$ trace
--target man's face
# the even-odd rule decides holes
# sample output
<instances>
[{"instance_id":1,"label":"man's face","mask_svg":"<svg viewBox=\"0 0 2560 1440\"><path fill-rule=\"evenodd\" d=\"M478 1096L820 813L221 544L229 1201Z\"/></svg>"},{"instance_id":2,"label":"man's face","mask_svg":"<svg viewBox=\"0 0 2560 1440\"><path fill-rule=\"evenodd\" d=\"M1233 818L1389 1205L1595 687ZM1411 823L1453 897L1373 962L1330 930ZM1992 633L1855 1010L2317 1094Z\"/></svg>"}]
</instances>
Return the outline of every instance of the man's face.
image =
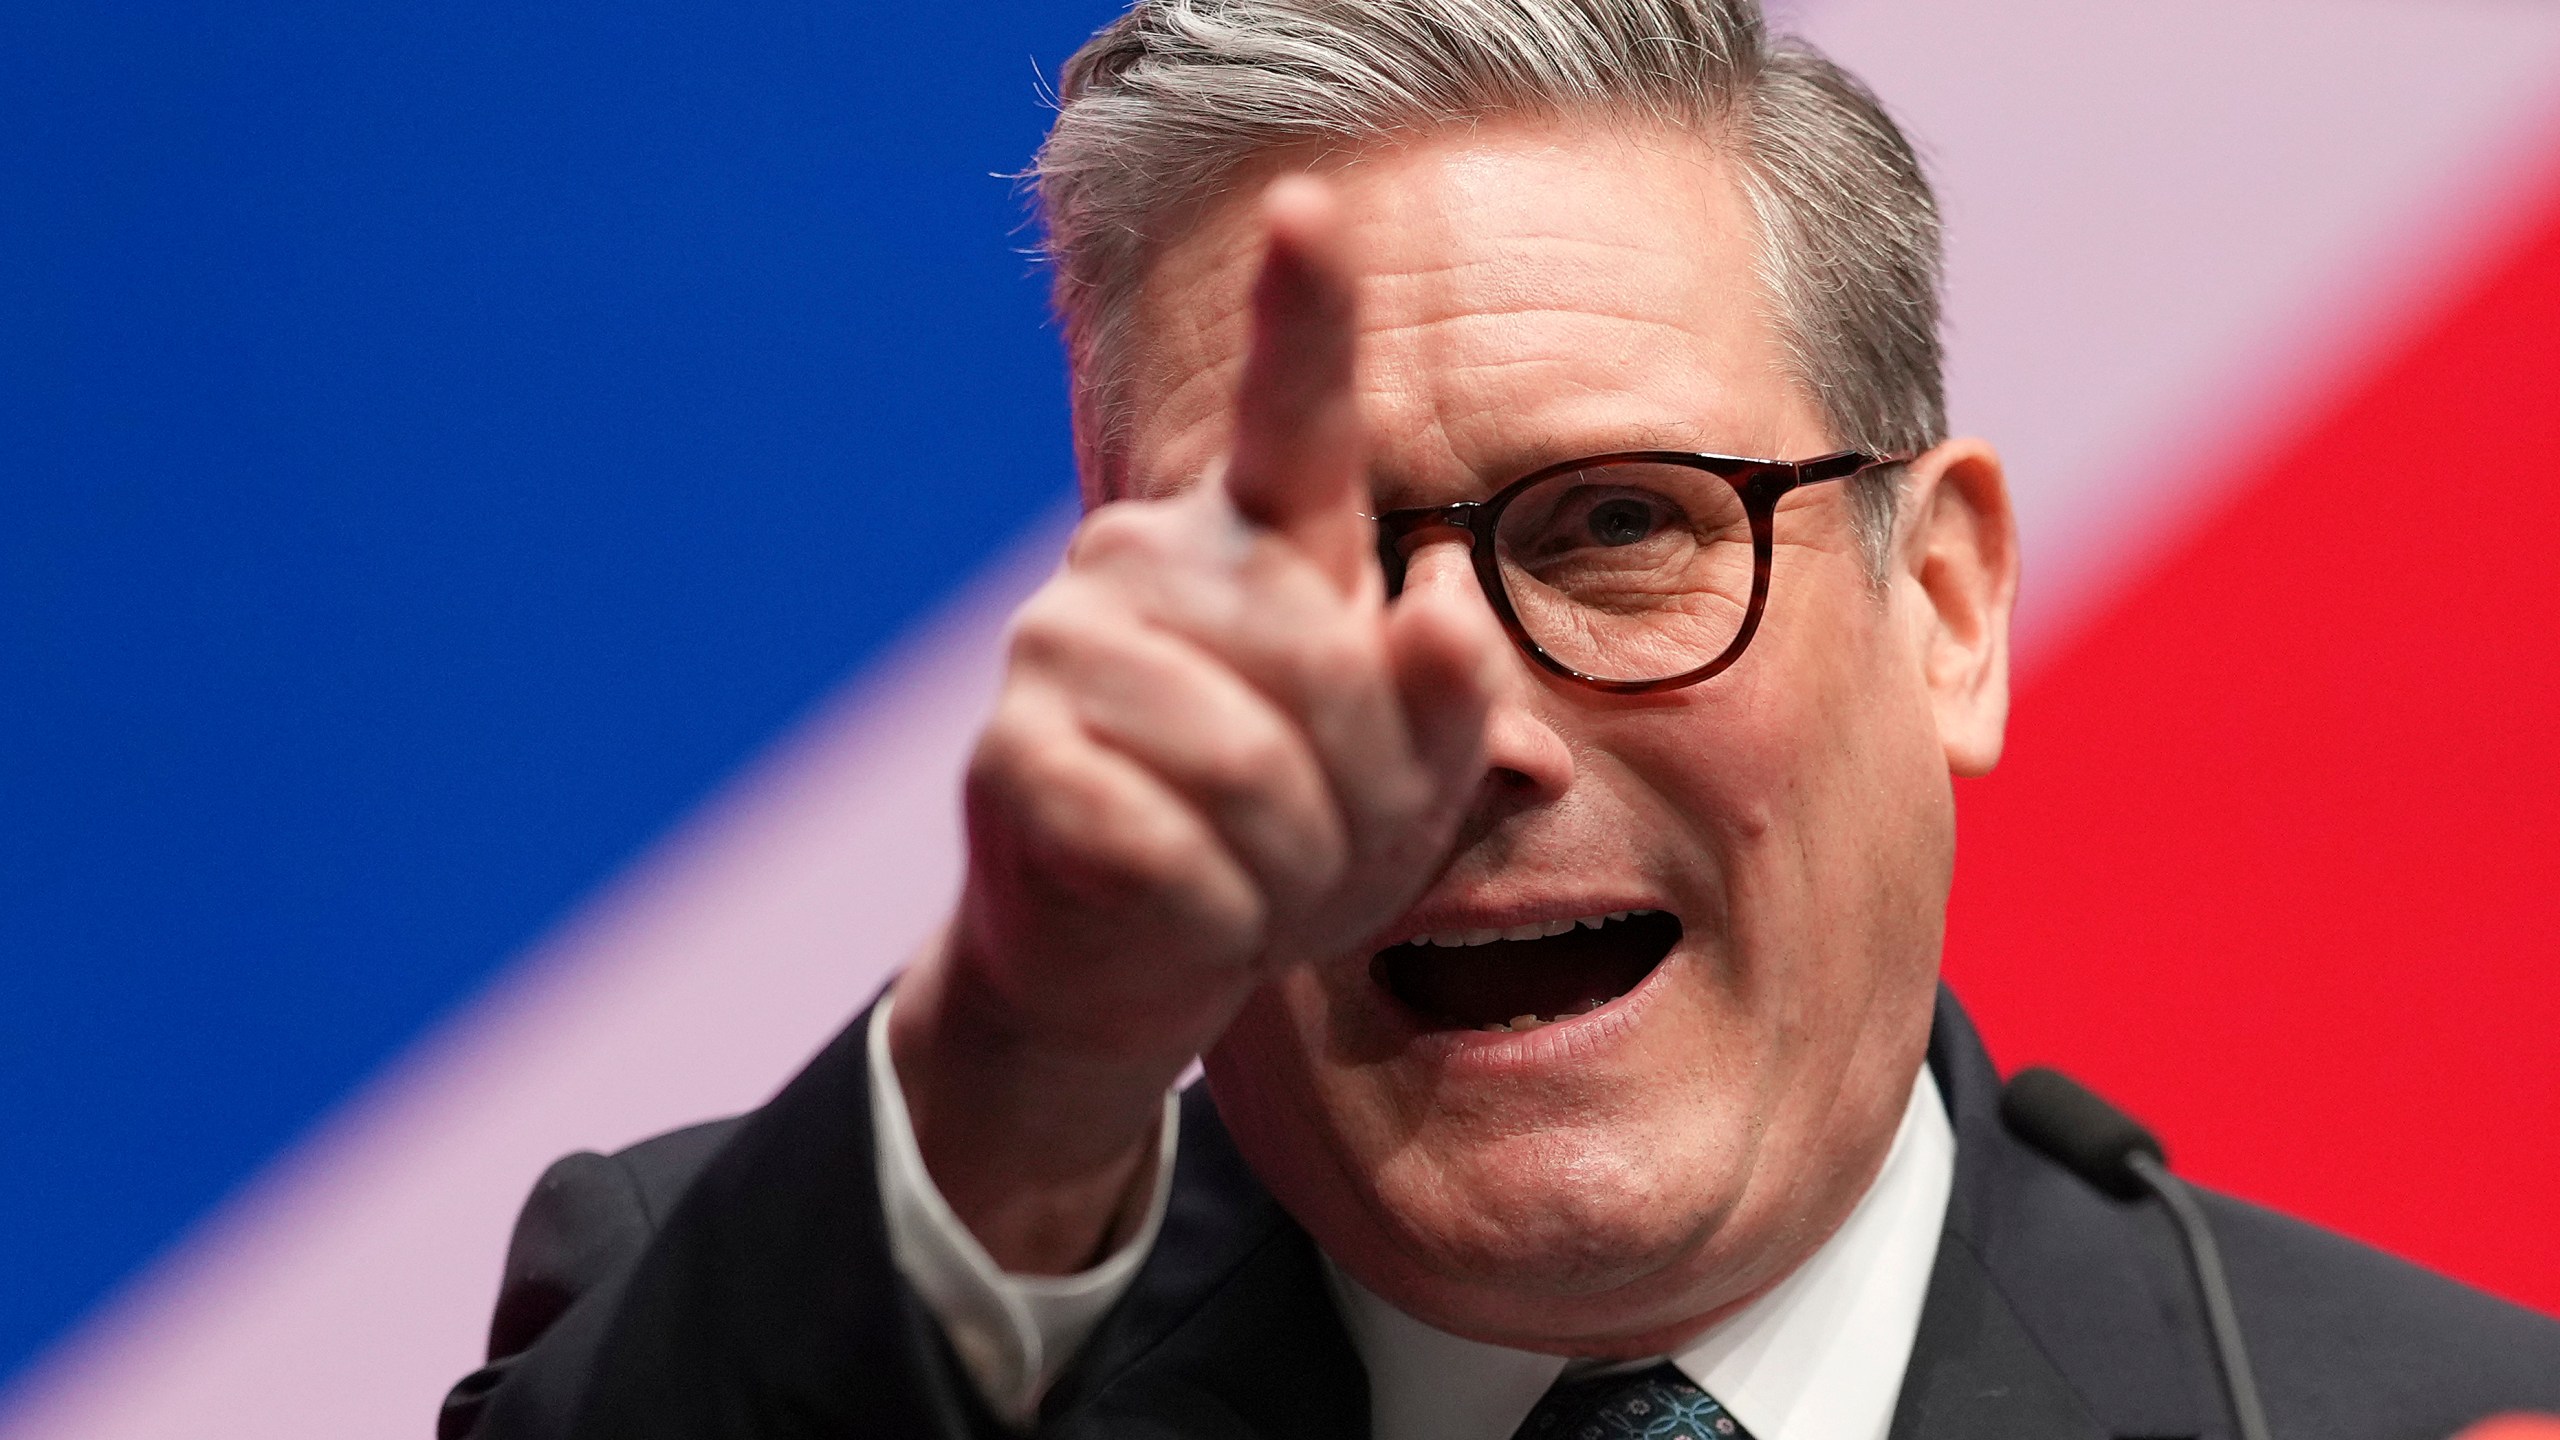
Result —
<instances>
[{"instance_id":1,"label":"man's face","mask_svg":"<svg viewBox=\"0 0 2560 1440\"><path fill-rule=\"evenodd\" d=\"M1948 752L1933 705L1929 588L1906 553L1881 592L1867 574L1843 486L1800 490L1779 507L1772 595L1760 634L1738 665L1707 683L1655 696L1613 697L1563 683L1519 658L1490 722L1486 780L1451 862L1410 913L1357 951L1289 973L1260 990L1206 1061L1222 1113L1259 1175L1331 1256L1362 1282L1419 1317L1479 1338L1594 1354L1654 1352L1773 1283L1836 1227L1881 1164L1925 1048L1953 844ZM1698 137L1549 122L1464 129L1324 167L1341 196L1360 279L1362 406L1371 431L1373 512L1481 498L1533 468L1575 456L1642 447L1799 459L1838 448L1816 405L1793 383L1757 272L1758 231L1726 161ZM1261 245L1251 204L1216 209L1162 256L1142 299L1125 478L1141 494L1188 485L1224 449ZM1500 972L1543 953L1451 944L1377 959L1400 942L1644 911L1671 917L1604 926L1555 963L1586 966L1606 1005L1567 1023L1509 1032L1415 1004L1416 992L1469 991L1473 1007L1502 1008ZM1438 534L1415 551L1406 587L1476 587L1462 538Z\"/></svg>"}]
</instances>

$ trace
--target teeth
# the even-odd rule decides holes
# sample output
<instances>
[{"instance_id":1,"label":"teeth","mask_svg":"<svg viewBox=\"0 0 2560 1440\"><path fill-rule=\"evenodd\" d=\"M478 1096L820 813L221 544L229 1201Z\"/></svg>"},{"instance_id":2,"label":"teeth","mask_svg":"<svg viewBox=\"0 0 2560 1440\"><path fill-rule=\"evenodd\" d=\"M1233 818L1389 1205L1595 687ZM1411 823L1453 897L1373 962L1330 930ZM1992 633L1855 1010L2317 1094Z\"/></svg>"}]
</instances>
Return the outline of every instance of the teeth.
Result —
<instances>
[{"instance_id":1,"label":"teeth","mask_svg":"<svg viewBox=\"0 0 2560 1440\"><path fill-rule=\"evenodd\" d=\"M1415 936L1403 943L1441 948L1464 948L1502 941L1525 941L1566 934L1578 928L1598 929L1609 923L1623 921L1635 916L1656 913L1649 910L1619 910L1600 915L1535 922L1508 928L1480 928Z\"/></svg>"},{"instance_id":2,"label":"teeth","mask_svg":"<svg viewBox=\"0 0 2560 1440\"><path fill-rule=\"evenodd\" d=\"M1584 1015L1606 1003L1604 999L1589 999L1551 1016L1524 1014L1513 1017L1506 1022L1490 1022L1476 1027L1481 1033L1519 1033L1533 1031L1544 1026L1558 1023Z\"/></svg>"}]
</instances>

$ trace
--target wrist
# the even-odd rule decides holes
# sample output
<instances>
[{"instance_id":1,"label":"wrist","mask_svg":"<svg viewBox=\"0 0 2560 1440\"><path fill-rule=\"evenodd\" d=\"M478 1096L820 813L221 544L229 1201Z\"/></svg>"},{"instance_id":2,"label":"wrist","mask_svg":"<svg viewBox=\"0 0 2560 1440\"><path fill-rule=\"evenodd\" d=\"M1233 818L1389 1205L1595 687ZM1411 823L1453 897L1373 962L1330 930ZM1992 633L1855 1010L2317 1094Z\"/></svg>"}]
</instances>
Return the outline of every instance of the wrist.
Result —
<instances>
[{"instance_id":1,"label":"wrist","mask_svg":"<svg viewBox=\"0 0 2560 1440\"><path fill-rule=\"evenodd\" d=\"M927 1172L955 1214L1004 1270L1018 1274L1068 1274L1090 1267L1126 1237L1130 1215L1144 1213L1143 1191L1153 1176L1166 1093L1189 1059L1166 1060L1062 1043L1043 1024L1030 1024L953 959L946 943L897 980L886 1027L889 1054Z\"/></svg>"}]
</instances>

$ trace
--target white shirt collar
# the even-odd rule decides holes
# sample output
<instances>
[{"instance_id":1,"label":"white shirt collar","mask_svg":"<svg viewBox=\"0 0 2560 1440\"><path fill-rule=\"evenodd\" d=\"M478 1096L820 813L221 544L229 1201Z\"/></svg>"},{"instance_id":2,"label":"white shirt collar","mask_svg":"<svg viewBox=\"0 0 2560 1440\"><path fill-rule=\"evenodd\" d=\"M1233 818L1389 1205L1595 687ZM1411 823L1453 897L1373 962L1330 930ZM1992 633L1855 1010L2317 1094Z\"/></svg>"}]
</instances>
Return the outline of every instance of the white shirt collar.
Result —
<instances>
[{"instance_id":1,"label":"white shirt collar","mask_svg":"<svg viewBox=\"0 0 2560 1440\"><path fill-rule=\"evenodd\" d=\"M1955 1139L1942 1098L1926 1065L1922 1066L1885 1165L1838 1232L1788 1278L1668 1358L1719 1402L1758 1440L1884 1440L1916 1335L1953 1182ZM1417 1321L1360 1286L1327 1262L1326 1270L1336 1304L1369 1374L1374 1440L1508 1440L1565 1367L1565 1359L1462 1339Z\"/></svg>"}]
</instances>

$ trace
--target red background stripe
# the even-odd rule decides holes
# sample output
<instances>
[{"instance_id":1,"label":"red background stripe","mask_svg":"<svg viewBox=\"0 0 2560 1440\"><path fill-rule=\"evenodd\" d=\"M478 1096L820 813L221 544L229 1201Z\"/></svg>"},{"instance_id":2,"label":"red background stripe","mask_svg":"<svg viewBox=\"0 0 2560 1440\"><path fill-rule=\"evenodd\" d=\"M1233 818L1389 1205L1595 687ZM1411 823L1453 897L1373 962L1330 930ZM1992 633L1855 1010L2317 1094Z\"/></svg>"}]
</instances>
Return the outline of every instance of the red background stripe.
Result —
<instances>
[{"instance_id":1,"label":"red background stripe","mask_svg":"<svg viewBox=\"0 0 2560 1440\"><path fill-rule=\"evenodd\" d=\"M2002 770L1959 791L1964 835L1947 968L2004 1065L2061 1064L2152 1122L2188 1175L2326 1223L2521 1301L2560 1314L2560 585L2560 177L2514 239L2455 298L2289 439L2260 456L2144 575L2023 679ZM2167 445L2150 458L2161 474L2218 460Z\"/></svg>"}]
</instances>

